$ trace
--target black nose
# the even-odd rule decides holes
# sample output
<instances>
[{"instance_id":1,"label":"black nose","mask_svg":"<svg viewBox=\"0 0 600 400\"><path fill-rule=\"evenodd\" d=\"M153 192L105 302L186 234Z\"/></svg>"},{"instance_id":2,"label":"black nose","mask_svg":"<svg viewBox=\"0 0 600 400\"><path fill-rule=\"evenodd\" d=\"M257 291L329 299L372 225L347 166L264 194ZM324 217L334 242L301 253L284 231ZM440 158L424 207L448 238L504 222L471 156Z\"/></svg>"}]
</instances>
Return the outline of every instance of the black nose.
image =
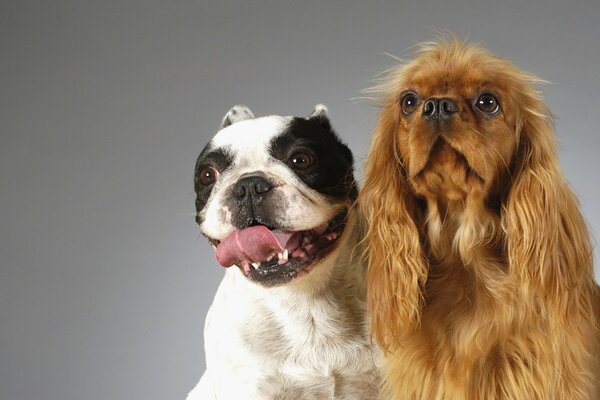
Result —
<instances>
[{"instance_id":1,"label":"black nose","mask_svg":"<svg viewBox=\"0 0 600 400\"><path fill-rule=\"evenodd\" d=\"M449 119L451 115L459 111L458 107L455 101L451 99L447 98L430 98L424 103L423 110L422 114L425 119L429 121L434 120L444 120Z\"/></svg>"},{"instance_id":2,"label":"black nose","mask_svg":"<svg viewBox=\"0 0 600 400\"><path fill-rule=\"evenodd\" d=\"M271 190L272 188L271 184L263 177L254 175L241 178L235 185L233 191L234 195L239 198L243 199L249 196L258 197L256 196L261 196Z\"/></svg>"}]
</instances>

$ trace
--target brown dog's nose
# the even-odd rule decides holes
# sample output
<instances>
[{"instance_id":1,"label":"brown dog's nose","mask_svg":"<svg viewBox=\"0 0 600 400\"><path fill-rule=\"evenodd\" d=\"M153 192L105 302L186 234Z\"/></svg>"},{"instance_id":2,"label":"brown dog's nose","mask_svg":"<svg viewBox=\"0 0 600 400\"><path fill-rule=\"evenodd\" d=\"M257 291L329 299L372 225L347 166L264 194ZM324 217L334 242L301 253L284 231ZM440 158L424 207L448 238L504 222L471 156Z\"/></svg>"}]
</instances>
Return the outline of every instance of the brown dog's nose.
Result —
<instances>
[{"instance_id":1,"label":"brown dog's nose","mask_svg":"<svg viewBox=\"0 0 600 400\"><path fill-rule=\"evenodd\" d=\"M437 120L445 120L450 119L451 115L459 111L458 106L454 100L447 98L430 98L424 103L422 115L424 119L428 121Z\"/></svg>"},{"instance_id":2,"label":"brown dog's nose","mask_svg":"<svg viewBox=\"0 0 600 400\"><path fill-rule=\"evenodd\" d=\"M260 176L253 175L242 178L235 184L233 191L234 195L240 199L243 199L249 196L256 197L261 196L271 190L272 188L271 184L264 178Z\"/></svg>"}]
</instances>

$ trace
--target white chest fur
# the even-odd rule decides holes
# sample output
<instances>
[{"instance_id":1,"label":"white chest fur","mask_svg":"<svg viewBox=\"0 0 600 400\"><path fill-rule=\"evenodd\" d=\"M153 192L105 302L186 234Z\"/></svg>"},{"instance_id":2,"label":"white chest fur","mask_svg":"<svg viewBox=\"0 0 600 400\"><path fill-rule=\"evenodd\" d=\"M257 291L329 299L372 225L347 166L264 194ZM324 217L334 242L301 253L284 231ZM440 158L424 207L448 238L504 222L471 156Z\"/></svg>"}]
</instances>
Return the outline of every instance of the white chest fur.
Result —
<instances>
[{"instance_id":1,"label":"white chest fur","mask_svg":"<svg viewBox=\"0 0 600 400\"><path fill-rule=\"evenodd\" d=\"M331 276L323 277L328 283L320 288L307 288L297 284L266 290L251 283L235 268L228 270L219 288L206 320L205 341L208 371L188 399L312 399L376 399L378 377L376 365L376 353L368 334L365 319L364 289L362 285L363 265L355 264L331 267ZM203 395L199 395L201 386L205 386ZM327 266L319 265L319 269L328 270Z\"/></svg>"}]
</instances>

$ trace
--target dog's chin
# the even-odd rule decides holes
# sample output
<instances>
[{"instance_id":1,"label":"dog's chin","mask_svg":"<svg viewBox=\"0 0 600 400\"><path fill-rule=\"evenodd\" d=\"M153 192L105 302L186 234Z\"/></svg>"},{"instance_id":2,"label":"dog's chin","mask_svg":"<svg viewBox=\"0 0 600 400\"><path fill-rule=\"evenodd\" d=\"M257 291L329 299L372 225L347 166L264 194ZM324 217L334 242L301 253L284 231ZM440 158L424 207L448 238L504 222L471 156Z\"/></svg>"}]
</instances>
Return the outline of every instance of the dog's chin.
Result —
<instances>
[{"instance_id":1,"label":"dog's chin","mask_svg":"<svg viewBox=\"0 0 600 400\"><path fill-rule=\"evenodd\" d=\"M326 222L308 230L294 231L286 230L285 233L296 237L294 241L298 243L298 247L294 247L279 254L273 254L268 260L259 262L246 262L236 264L247 279L263 286L270 287L285 285L307 274L336 248L339 240L343 233L347 224L348 210L345 209ZM263 226L273 232L285 232L276 228ZM220 241L209 239L217 247Z\"/></svg>"},{"instance_id":2,"label":"dog's chin","mask_svg":"<svg viewBox=\"0 0 600 400\"><path fill-rule=\"evenodd\" d=\"M433 145L428 153L424 155L420 154L419 164L411 178L411 183L416 186L425 188L428 193L434 193L445 188L444 192L466 193L474 185L485 185L485 181L481 174L470 164L467 157L447 140L441 137Z\"/></svg>"}]
</instances>

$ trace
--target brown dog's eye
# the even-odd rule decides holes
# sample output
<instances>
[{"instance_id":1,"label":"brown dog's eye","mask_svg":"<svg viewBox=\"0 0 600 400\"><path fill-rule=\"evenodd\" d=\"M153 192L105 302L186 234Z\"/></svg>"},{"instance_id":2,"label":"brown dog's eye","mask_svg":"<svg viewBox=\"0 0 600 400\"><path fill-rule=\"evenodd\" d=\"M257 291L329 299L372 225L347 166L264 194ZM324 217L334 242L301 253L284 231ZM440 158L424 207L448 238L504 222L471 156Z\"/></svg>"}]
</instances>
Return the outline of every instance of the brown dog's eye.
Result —
<instances>
[{"instance_id":1,"label":"brown dog's eye","mask_svg":"<svg viewBox=\"0 0 600 400\"><path fill-rule=\"evenodd\" d=\"M489 93L485 93L480 95L475 104L478 109L487 114L490 115L496 114L499 110L499 104L495 96Z\"/></svg>"},{"instance_id":2,"label":"brown dog's eye","mask_svg":"<svg viewBox=\"0 0 600 400\"><path fill-rule=\"evenodd\" d=\"M204 186L208 186L214 184L219 176L219 172L214 168L210 166L201 167L198 173L198 182Z\"/></svg>"},{"instance_id":3,"label":"brown dog's eye","mask_svg":"<svg viewBox=\"0 0 600 400\"><path fill-rule=\"evenodd\" d=\"M315 160L314 156L306 152L296 152L289 158L287 164L292 168L296 170L306 170L314 164Z\"/></svg>"},{"instance_id":4,"label":"brown dog's eye","mask_svg":"<svg viewBox=\"0 0 600 400\"><path fill-rule=\"evenodd\" d=\"M419 102L419 99L415 93L410 92L410 93L405 94L402 98L401 103L401 107L404 114L408 115L412 113L416 108Z\"/></svg>"}]
</instances>

